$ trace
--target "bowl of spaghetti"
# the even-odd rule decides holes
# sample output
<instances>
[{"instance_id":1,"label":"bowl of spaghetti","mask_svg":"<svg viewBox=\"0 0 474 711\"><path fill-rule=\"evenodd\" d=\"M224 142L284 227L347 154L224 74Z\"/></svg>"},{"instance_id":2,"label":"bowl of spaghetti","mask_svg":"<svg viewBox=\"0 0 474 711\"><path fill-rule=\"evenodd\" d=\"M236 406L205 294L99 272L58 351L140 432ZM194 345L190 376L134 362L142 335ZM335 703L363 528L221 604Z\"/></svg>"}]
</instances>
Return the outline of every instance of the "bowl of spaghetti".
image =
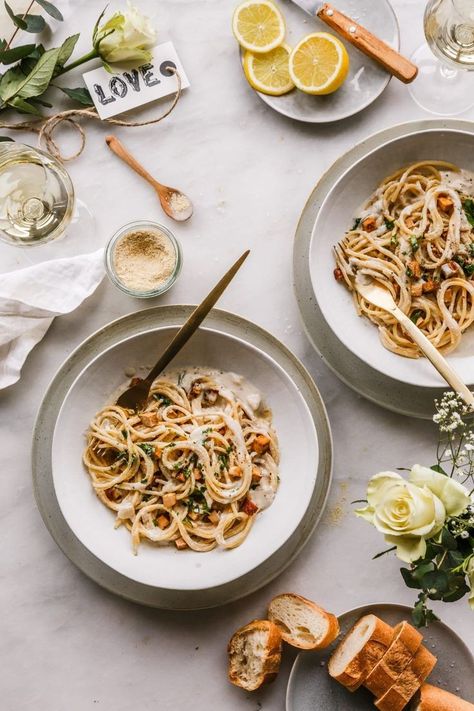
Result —
<instances>
[{"instance_id":1,"label":"bowl of spaghetti","mask_svg":"<svg viewBox=\"0 0 474 711\"><path fill-rule=\"evenodd\" d=\"M314 421L303 395L286 372L266 353L240 338L209 328L200 328L169 368L153 383L147 403L139 413L116 406L117 395L130 384L130 377L140 377L148 369L143 354L160 352L171 339L177 328L166 326L132 336L99 353L77 377L64 400L56 422L52 450L52 474L59 507L71 530L89 551L120 574L145 585L174 590L202 590L227 584L260 566L290 539L305 515L315 488L319 447Z\"/></svg>"},{"instance_id":2,"label":"bowl of spaghetti","mask_svg":"<svg viewBox=\"0 0 474 711\"><path fill-rule=\"evenodd\" d=\"M339 179L325 198L314 227L310 251L311 277L317 300L326 321L342 343L369 366L391 378L419 387L436 387L445 383L392 316L363 300L354 289L354 280L359 275L374 279L389 290L398 305L449 360L468 384L474 384L474 172L473 135L464 131L438 127L408 134L387 142L354 163Z\"/></svg>"}]
</instances>

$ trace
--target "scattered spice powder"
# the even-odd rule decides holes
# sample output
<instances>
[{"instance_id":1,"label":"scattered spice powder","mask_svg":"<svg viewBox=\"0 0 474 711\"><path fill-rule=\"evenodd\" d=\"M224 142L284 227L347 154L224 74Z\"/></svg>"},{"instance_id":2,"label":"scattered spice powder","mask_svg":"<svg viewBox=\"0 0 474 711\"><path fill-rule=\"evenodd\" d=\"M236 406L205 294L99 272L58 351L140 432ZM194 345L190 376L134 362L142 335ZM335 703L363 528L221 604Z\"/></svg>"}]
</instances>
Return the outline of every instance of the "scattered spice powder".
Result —
<instances>
[{"instance_id":1,"label":"scattered spice powder","mask_svg":"<svg viewBox=\"0 0 474 711\"><path fill-rule=\"evenodd\" d=\"M151 291L159 288L169 281L175 269L177 259L174 246L169 238L162 231L149 229L135 230L125 234L116 244L113 256L113 264L117 278L129 289L142 292Z\"/></svg>"}]
</instances>

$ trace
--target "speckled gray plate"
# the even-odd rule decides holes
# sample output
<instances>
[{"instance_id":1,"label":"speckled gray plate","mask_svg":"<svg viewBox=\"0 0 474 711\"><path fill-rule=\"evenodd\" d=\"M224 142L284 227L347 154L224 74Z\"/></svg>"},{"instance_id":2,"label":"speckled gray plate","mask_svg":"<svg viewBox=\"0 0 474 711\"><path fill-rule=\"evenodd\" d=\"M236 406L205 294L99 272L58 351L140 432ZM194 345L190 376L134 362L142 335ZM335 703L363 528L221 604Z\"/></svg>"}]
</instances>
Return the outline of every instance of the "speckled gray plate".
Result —
<instances>
[{"instance_id":1,"label":"speckled gray plate","mask_svg":"<svg viewBox=\"0 0 474 711\"><path fill-rule=\"evenodd\" d=\"M319 444L319 461L314 463L316 472L315 485L305 514L294 532L285 543L261 564L246 574L218 587L184 590L171 590L137 582L113 569L90 552L78 539L69 527L59 507L53 483L51 460L53 432L62 403L76 378L99 354L131 337L158 329L181 325L191 312L192 306L177 305L155 307L123 317L107 325L88 338L70 355L54 377L41 405L35 426L32 457L34 486L37 503L45 524L58 545L69 559L88 576L110 591L123 597L145 605L176 610L205 608L221 605L249 594L266 584L283 570L299 552L308 539L319 520L325 505L331 480L332 444L328 420L323 402L313 381L298 359L280 342L258 326L236 315L215 309L206 317L205 327L239 338L267 354L289 376L304 399L313 420Z\"/></svg>"},{"instance_id":2,"label":"speckled gray plate","mask_svg":"<svg viewBox=\"0 0 474 711\"><path fill-rule=\"evenodd\" d=\"M474 134L473 122L453 119L436 119L404 123L374 134L355 146L337 160L320 179L307 201L300 218L295 235L293 259L294 289L307 335L318 353L341 380L366 398L390 410L412 416L428 419L433 416L433 400L440 397L446 388L440 387L421 387L407 384L387 376L372 368L346 348L327 324L318 304L311 281L309 251L314 225L321 206L328 192L351 165L382 145L401 137L419 134L435 129L445 129L449 131L459 131Z\"/></svg>"},{"instance_id":3,"label":"speckled gray plate","mask_svg":"<svg viewBox=\"0 0 474 711\"><path fill-rule=\"evenodd\" d=\"M359 112L376 100L388 85L391 77L379 64L372 60L348 43L342 40L347 48L350 60L350 68L348 77L342 87L334 93L326 96L311 96L295 89L287 94L279 97L270 96L257 92L263 101L276 111L290 118L311 123L323 123L341 120ZM364 26L394 48L399 49L399 29L396 17L390 3L386 0L338 0L337 8ZM292 48L307 34L323 31L335 34L328 26L317 18L313 18L291 2L278 2L287 23L287 34L286 41Z\"/></svg>"},{"instance_id":4,"label":"speckled gray plate","mask_svg":"<svg viewBox=\"0 0 474 711\"><path fill-rule=\"evenodd\" d=\"M373 697L365 688L352 693L330 678L327 672L327 662L337 642L321 652L302 652L296 658L290 676L287 690L286 707L287 711L367 711L374 708ZM426 647L438 657L438 663L427 681L459 695L466 700L474 703L474 661L471 653L459 637L445 624L438 622L430 625L423 633ZM365 614L374 613L392 626L405 619L410 621L410 607L393 604L374 604L353 609L339 617L341 633L345 634L354 623Z\"/></svg>"}]
</instances>

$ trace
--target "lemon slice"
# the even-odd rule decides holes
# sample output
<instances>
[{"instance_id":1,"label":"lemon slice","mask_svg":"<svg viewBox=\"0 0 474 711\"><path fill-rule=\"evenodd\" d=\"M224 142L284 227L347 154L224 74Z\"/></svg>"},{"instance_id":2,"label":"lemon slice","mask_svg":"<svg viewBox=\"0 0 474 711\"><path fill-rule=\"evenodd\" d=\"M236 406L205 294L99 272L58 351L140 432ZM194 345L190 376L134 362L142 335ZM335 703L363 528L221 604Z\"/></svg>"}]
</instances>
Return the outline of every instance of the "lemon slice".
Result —
<instances>
[{"instance_id":1,"label":"lemon slice","mask_svg":"<svg viewBox=\"0 0 474 711\"><path fill-rule=\"evenodd\" d=\"M337 90L342 84L347 76L349 68L349 58L345 47L338 38L328 33L321 32L309 35L302 40L294 49L291 54L289 64L289 71L292 79L297 88L306 93L317 95L329 94Z\"/></svg>"},{"instance_id":2,"label":"lemon slice","mask_svg":"<svg viewBox=\"0 0 474 711\"><path fill-rule=\"evenodd\" d=\"M285 94L294 89L294 84L289 73L289 60L291 49L288 45L284 44L269 52L256 54L246 51L243 64L245 75L249 83L255 90L269 95L278 96Z\"/></svg>"},{"instance_id":3,"label":"lemon slice","mask_svg":"<svg viewBox=\"0 0 474 711\"><path fill-rule=\"evenodd\" d=\"M284 42L285 33L285 24L283 16L271 0L262 0L258 1L248 0L239 5L234 12L232 24L233 33L241 46L250 51L258 53L269 52Z\"/></svg>"}]
</instances>

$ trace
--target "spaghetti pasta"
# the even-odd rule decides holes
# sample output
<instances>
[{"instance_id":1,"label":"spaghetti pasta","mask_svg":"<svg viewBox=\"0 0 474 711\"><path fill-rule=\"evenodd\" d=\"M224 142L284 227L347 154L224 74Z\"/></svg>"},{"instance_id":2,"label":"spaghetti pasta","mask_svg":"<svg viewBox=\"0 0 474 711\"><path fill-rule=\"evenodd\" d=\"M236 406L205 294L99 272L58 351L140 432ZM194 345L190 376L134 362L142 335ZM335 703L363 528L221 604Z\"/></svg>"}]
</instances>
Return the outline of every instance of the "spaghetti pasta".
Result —
<instances>
[{"instance_id":1,"label":"spaghetti pasta","mask_svg":"<svg viewBox=\"0 0 474 711\"><path fill-rule=\"evenodd\" d=\"M367 302L352 286L357 273L373 278L390 291L400 309L409 316L440 351L448 354L459 345L462 333L474 322L474 225L473 176L450 163L432 160L419 162L399 170L384 180L360 211L352 228L335 248L336 266L335 277L346 285L352 293L358 314L365 316L378 326L381 342L389 350L402 356L417 358L422 353L391 315Z\"/></svg>"},{"instance_id":2,"label":"spaghetti pasta","mask_svg":"<svg viewBox=\"0 0 474 711\"><path fill-rule=\"evenodd\" d=\"M105 406L90 423L83 460L98 498L116 514L116 526L125 525L131 534L135 554L142 540L205 552L217 547L234 548L245 540L259 511L271 504L278 485L279 450L269 411L262 403L259 393L245 384L241 376L194 368L161 377L154 382L145 409L138 413L113 405Z\"/></svg>"}]
</instances>

